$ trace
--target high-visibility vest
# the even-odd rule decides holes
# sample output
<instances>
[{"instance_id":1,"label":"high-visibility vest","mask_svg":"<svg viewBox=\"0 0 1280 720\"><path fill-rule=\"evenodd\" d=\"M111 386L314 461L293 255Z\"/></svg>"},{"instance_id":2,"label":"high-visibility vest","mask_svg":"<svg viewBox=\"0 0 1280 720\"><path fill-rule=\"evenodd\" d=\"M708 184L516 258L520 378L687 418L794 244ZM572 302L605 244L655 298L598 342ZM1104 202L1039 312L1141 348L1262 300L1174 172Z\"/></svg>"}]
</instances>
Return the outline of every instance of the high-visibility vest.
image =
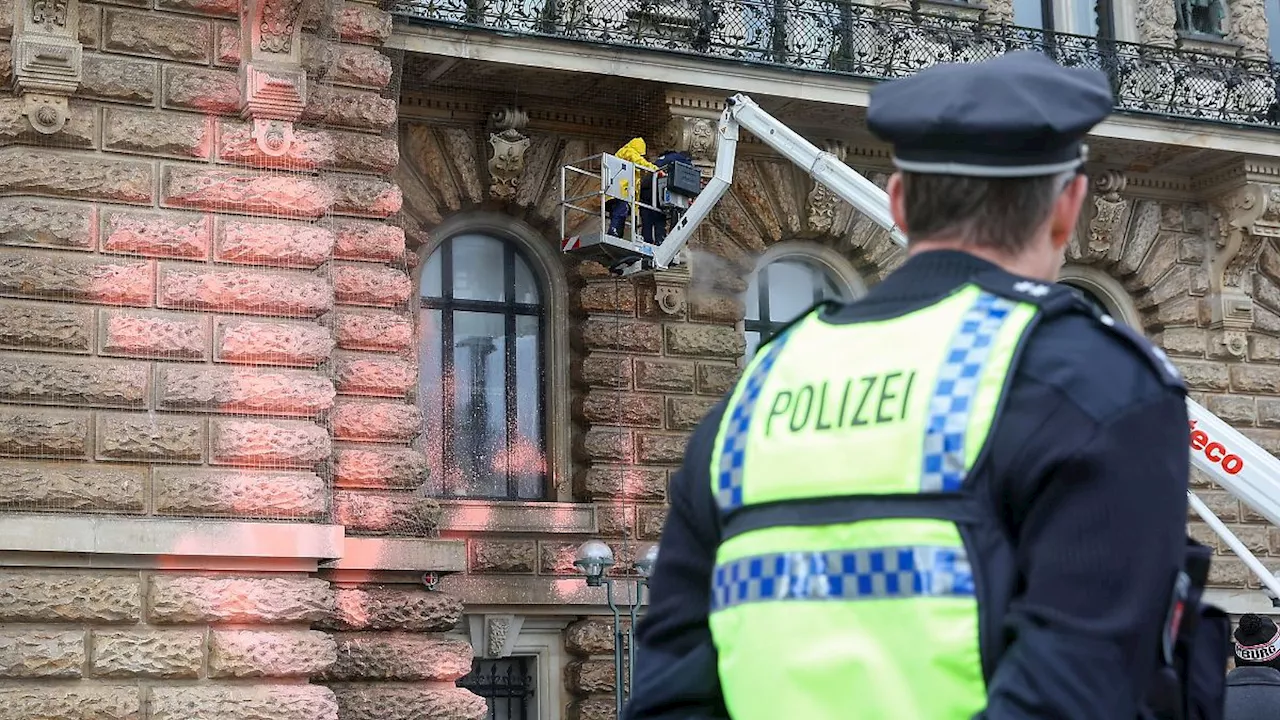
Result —
<instances>
[{"instance_id":1,"label":"high-visibility vest","mask_svg":"<svg viewBox=\"0 0 1280 720\"><path fill-rule=\"evenodd\" d=\"M1012 567L1011 546L969 481L993 427L1022 342L1041 314L1035 298L1050 291L1049 285L1023 282L1022 293L999 293L968 283L934 305L888 319L834 325L814 310L764 345L749 364L727 403L711 459L711 481L724 524L714 572L710 623L726 705L734 720L880 720L966 720L986 706L986 670L1001 648L999 621L1007 608L1012 579L985 574L989 561Z\"/></svg>"}]
</instances>

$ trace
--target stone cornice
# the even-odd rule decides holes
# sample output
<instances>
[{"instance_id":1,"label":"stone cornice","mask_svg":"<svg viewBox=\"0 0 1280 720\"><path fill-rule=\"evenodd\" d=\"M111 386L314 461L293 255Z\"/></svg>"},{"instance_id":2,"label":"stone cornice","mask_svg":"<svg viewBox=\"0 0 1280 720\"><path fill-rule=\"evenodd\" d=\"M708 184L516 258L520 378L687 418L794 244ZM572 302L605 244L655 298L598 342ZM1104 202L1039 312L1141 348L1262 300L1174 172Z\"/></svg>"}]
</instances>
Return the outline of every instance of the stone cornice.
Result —
<instances>
[{"instance_id":1,"label":"stone cornice","mask_svg":"<svg viewBox=\"0 0 1280 720\"><path fill-rule=\"evenodd\" d=\"M533 133L546 132L587 137L613 137L634 132L634 123L623 114L591 113L568 107L563 103L558 105L544 104L535 102L521 105L528 117L528 131ZM495 105L494 99L480 94L472 96L451 93L435 96L423 93L404 93L401 98L399 109L401 121L425 121L432 124L481 127L485 125Z\"/></svg>"}]
</instances>

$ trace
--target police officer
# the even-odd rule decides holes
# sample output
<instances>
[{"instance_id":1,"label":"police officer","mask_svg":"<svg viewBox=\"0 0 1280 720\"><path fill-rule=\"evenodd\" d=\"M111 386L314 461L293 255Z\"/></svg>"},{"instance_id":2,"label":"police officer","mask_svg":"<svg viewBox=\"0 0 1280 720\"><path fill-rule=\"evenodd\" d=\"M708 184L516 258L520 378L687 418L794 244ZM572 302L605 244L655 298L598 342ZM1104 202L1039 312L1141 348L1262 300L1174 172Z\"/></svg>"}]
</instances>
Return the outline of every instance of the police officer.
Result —
<instances>
[{"instance_id":1,"label":"police officer","mask_svg":"<svg viewBox=\"0 0 1280 720\"><path fill-rule=\"evenodd\" d=\"M1204 566L1186 577L1187 417L1182 378L1159 350L1055 281L1088 193L1083 139L1114 107L1106 77L1097 71L1062 68L1038 53L1017 52L980 64L937 66L873 89L867 119L871 131L893 145L897 170L888 187L894 220L909 238L909 260L857 303L818 306L760 347L734 390L697 427L670 491L670 510L651 582L652 602L638 631L639 657L627 718L774 720L1118 719L1144 718L1155 676L1184 663L1173 655L1181 615L1197 616ZM1183 698L1169 704L1175 717L1188 717Z\"/></svg>"}]
</instances>

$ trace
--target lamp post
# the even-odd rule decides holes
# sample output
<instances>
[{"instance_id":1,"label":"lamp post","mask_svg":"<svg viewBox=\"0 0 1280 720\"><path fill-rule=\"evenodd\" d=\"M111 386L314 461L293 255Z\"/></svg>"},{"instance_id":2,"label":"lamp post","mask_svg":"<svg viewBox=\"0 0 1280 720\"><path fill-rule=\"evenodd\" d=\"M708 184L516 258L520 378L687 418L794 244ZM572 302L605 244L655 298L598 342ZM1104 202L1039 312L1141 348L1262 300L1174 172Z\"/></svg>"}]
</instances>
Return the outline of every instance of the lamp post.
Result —
<instances>
[{"instance_id":1,"label":"lamp post","mask_svg":"<svg viewBox=\"0 0 1280 720\"><path fill-rule=\"evenodd\" d=\"M621 620L621 611L613 598L614 579L605 576L607 569L615 564L613 552L607 544L598 540L588 540L578 547L574 565L583 572L588 587L605 586L607 604L613 615L616 718L621 718L626 698L634 676L635 654L634 639L635 627L643 590L657 560L658 546L653 544L634 564L639 578L623 580L634 588L628 610L631 622L624 632ZM623 673L624 643L626 648L627 668L625 685Z\"/></svg>"}]
</instances>

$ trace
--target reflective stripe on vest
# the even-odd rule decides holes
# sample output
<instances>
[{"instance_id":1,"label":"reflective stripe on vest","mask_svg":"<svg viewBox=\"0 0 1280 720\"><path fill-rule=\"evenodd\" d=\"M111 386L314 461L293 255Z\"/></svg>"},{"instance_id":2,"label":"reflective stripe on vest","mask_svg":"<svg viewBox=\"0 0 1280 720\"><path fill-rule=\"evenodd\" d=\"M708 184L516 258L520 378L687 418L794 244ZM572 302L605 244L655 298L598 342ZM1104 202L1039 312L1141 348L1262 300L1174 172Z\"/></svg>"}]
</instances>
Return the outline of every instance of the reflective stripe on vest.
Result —
<instances>
[{"instance_id":1,"label":"reflective stripe on vest","mask_svg":"<svg viewBox=\"0 0 1280 720\"><path fill-rule=\"evenodd\" d=\"M766 525L727 538L717 552L711 622L728 710L735 720L837 717L923 719L970 717L986 704L978 636L977 596L982 580L953 521L901 515L830 524ZM720 427L711 464L713 489L723 513L786 502L852 496L953 495L960 491L988 436L1020 338L1035 316L1036 309L968 285L937 304L898 318L840 326L825 322L815 313L795 324L756 355L733 392Z\"/></svg>"}]
</instances>

